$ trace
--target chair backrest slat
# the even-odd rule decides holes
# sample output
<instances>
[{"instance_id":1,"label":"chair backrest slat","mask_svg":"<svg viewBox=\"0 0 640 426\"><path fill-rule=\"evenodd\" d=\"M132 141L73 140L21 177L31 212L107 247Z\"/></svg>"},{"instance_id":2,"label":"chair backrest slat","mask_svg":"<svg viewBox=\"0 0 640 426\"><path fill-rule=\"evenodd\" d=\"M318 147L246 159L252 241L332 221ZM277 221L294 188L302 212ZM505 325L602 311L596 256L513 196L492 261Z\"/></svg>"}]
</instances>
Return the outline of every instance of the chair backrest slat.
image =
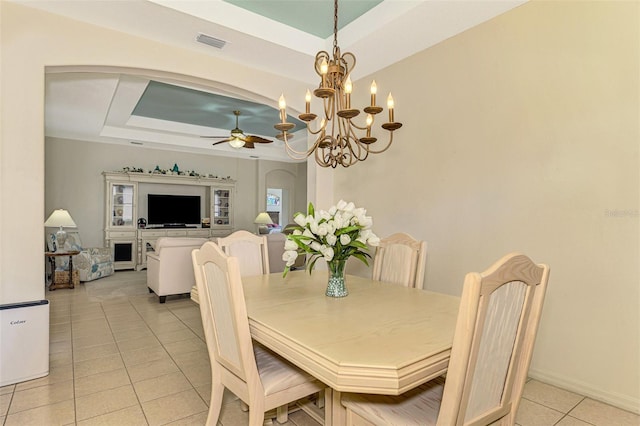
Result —
<instances>
[{"instance_id":1,"label":"chair backrest slat","mask_svg":"<svg viewBox=\"0 0 640 426\"><path fill-rule=\"evenodd\" d=\"M218 239L218 244L228 256L237 257L241 276L261 275L270 273L268 252L267 239L265 235L259 236L244 230L240 230L226 237L222 237Z\"/></svg>"},{"instance_id":2,"label":"chair backrest slat","mask_svg":"<svg viewBox=\"0 0 640 426\"><path fill-rule=\"evenodd\" d=\"M505 386L511 358L516 342L517 333L523 308L527 286L523 283L516 280L499 288L488 297L488 302L482 307L487 309L487 315L480 314L484 319L477 349L477 358L470 390L466 419L473 418L500 404Z\"/></svg>"},{"instance_id":3,"label":"chair backrest slat","mask_svg":"<svg viewBox=\"0 0 640 426\"><path fill-rule=\"evenodd\" d=\"M426 242L417 240L405 233L397 233L381 240L379 245L376 250L373 266L373 279L379 281L383 281L395 283L410 287L422 288L423 284L426 261Z\"/></svg>"},{"instance_id":4,"label":"chair backrest slat","mask_svg":"<svg viewBox=\"0 0 640 426\"><path fill-rule=\"evenodd\" d=\"M225 273L214 263L208 262L203 265L203 269L206 283L220 283L220 285L210 285L205 304L210 304L213 317L212 325L216 336L216 346L218 362L224 364L242 378L244 378L240 354L239 343L236 334L233 313L233 302L228 285L221 284L226 282Z\"/></svg>"},{"instance_id":5,"label":"chair backrest slat","mask_svg":"<svg viewBox=\"0 0 640 426\"><path fill-rule=\"evenodd\" d=\"M485 425L508 415L514 418L527 375L541 313L548 280L549 268L545 265L536 265L526 256L515 253L504 257L482 274L470 273L466 276L443 397L437 425Z\"/></svg>"},{"instance_id":6,"label":"chair backrest slat","mask_svg":"<svg viewBox=\"0 0 640 426\"><path fill-rule=\"evenodd\" d=\"M259 381L251 340L245 303L237 258L226 256L214 242L207 242L198 250L194 250L192 254L194 269L200 302L201 313L209 356L244 382L249 382L252 377Z\"/></svg>"}]
</instances>

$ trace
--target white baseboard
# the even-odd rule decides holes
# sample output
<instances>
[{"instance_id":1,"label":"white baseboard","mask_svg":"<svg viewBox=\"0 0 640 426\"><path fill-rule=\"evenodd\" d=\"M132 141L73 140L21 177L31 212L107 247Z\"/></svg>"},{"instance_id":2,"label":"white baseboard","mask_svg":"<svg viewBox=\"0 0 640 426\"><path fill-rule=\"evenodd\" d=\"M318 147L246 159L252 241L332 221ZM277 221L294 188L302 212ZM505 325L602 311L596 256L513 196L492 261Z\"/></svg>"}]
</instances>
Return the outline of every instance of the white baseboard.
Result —
<instances>
[{"instance_id":1,"label":"white baseboard","mask_svg":"<svg viewBox=\"0 0 640 426\"><path fill-rule=\"evenodd\" d=\"M552 374L534 369L530 369L528 376L539 381L573 392L580 394L585 396L617 407L640 415L640 400L613 392L609 392L600 388L596 388L591 385L562 376Z\"/></svg>"}]
</instances>

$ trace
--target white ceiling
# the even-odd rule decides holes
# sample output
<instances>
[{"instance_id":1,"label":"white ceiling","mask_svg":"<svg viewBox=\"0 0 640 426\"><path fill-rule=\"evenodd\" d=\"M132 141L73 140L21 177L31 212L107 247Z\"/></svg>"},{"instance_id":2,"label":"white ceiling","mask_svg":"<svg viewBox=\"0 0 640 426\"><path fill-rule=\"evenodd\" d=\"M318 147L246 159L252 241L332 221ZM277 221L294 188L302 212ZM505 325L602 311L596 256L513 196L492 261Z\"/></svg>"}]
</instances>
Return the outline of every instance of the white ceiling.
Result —
<instances>
[{"instance_id":1,"label":"white ceiling","mask_svg":"<svg viewBox=\"0 0 640 426\"><path fill-rule=\"evenodd\" d=\"M318 85L313 70L313 58L318 50L331 50L333 36L323 39L220 0L84 0L12 0L18 3L90 23L239 63L313 85ZM288 160L280 143L258 145L254 150L244 149L236 150L224 144L203 148L201 134L226 134L230 129L214 129L161 120L147 119L130 115L149 79L142 76L83 73L48 74L46 98L46 136L110 143L130 144L132 140L149 147L224 155ZM527 0L386 0L339 30L338 39L341 50L354 52L358 62L353 74L354 80L372 73L522 4ZM195 37L200 32L228 42L224 48L218 49L196 42ZM272 0L262 0L273 3L273 7L282 7L287 2ZM273 139L272 129L261 136ZM189 88L202 89L191 84L185 84ZM287 67L282 66L282 58L286 58ZM307 19L319 19L316 15Z\"/></svg>"}]
</instances>

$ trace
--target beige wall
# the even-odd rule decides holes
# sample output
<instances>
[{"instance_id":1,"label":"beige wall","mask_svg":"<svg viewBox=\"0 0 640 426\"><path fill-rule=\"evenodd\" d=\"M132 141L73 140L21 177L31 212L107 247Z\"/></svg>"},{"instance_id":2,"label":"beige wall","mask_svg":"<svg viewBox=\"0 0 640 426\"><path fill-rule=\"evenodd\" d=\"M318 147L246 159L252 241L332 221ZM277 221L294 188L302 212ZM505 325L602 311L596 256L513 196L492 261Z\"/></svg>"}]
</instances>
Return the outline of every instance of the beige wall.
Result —
<instances>
[{"instance_id":1,"label":"beige wall","mask_svg":"<svg viewBox=\"0 0 640 426\"><path fill-rule=\"evenodd\" d=\"M389 151L348 169L336 169L333 198L351 200L374 216L374 230L382 236L404 230L429 243L425 288L459 295L465 272L483 270L506 252L520 251L551 267L550 284L530 374L636 411L640 410L639 225L639 65L640 43L638 2L531 2L375 74L379 90L385 97L390 88L396 101L396 118L405 123ZM368 87L369 77L357 82L357 87Z\"/></svg>"}]
</instances>

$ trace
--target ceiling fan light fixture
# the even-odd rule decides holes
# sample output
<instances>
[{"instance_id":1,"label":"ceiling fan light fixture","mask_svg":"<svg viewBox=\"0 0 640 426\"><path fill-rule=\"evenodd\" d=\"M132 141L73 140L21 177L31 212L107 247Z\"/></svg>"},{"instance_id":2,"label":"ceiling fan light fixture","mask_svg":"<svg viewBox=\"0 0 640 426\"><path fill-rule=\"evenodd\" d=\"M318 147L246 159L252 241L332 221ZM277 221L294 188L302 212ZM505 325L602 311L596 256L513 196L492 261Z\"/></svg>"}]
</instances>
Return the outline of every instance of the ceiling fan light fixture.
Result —
<instances>
[{"instance_id":1,"label":"ceiling fan light fixture","mask_svg":"<svg viewBox=\"0 0 640 426\"><path fill-rule=\"evenodd\" d=\"M229 141L229 145L236 149L240 149L241 148L245 145L245 141L237 137L235 137Z\"/></svg>"}]
</instances>

